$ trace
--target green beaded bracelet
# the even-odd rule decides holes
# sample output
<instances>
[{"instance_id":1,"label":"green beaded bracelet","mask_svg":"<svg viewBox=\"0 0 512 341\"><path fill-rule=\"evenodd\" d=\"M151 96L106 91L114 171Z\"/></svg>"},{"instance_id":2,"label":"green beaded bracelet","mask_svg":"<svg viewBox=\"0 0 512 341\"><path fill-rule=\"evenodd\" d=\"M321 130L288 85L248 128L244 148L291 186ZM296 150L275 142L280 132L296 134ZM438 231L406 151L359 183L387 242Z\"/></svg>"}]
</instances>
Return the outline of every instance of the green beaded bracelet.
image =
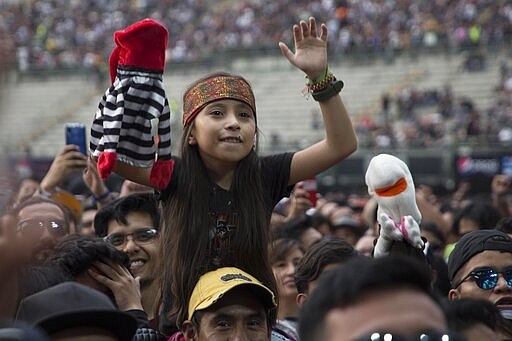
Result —
<instances>
[{"instance_id":1,"label":"green beaded bracelet","mask_svg":"<svg viewBox=\"0 0 512 341\"><path fill-rule=\"evenodd\" d=\"M318 75L315 79L311 79L307 76L305 77L309 80L307 85L310 86L321 82L325 80L331 72L330 71L327 67L324 72Z\"/></svg>"},{"instance_id":2,"label":"green beaded bracelet","mask_svg":"<svg viewBox=\"0 0 512 341\"><path fill-rule=\"evenodd\" d=\"M314 100L321 102L325 101L330 98L340 93L341 90L343 89L344 85L343 81L339 80L336 80L327 87L321 91L312 93L312 96Z\"/></svg>"}]
</instances>

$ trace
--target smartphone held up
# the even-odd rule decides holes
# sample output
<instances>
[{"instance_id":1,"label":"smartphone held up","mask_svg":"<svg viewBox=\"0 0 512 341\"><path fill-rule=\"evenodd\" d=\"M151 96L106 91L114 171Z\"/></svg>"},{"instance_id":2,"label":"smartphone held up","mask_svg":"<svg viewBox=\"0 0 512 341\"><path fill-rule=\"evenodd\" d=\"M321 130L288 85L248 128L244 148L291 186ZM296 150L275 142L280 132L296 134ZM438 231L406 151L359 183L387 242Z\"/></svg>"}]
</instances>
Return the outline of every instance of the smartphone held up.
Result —
<instances>
[{"instance_id":1,"label":"smartphone held up","mask_svg":"<svg viewBox=\"0 0 512 341\"><path fill-rule=\"evenodd\" d=\"M79 150L82 154L87 155L86 130L85 124L81 123L65 123L65 134L66 144L70 144L78 146Z\"/></svg>"},{"instance_id":2,"label":"smartphone held up","mask_svg":"<svg viewBox=\"0 0 512 341\"><path fill-rule=\"evenodd\" d=\"M313 208L314 207L315 207L317 202L318 196L317 182L316 178L313 178L309 179L303 180L303 187L308 193L308 197L311 202Z\"/></svg>"}]
</instances>

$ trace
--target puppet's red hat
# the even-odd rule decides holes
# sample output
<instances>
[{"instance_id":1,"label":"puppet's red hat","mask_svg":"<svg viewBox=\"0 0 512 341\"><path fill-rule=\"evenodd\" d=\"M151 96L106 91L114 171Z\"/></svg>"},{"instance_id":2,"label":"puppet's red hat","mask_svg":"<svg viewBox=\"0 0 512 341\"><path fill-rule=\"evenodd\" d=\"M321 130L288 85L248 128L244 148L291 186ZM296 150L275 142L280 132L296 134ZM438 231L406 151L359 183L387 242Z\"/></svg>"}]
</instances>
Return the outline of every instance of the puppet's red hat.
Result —
<instances>
[{"instance_id":1,"label":"puppet's red hat","mask_svg":"<svg viewBox=\"0 0 512 341\"><path fill-rule=\"evenodd\" d=\"M144 19L131 25L124 29L114 33L114 39L116 46L112 52L109 61L111 81L114 82L116 75L118 65L143 69L163 72L165 61L165 53L168 42L168 31L163 25L152 19Z\"/></svg>"}]
</instances>

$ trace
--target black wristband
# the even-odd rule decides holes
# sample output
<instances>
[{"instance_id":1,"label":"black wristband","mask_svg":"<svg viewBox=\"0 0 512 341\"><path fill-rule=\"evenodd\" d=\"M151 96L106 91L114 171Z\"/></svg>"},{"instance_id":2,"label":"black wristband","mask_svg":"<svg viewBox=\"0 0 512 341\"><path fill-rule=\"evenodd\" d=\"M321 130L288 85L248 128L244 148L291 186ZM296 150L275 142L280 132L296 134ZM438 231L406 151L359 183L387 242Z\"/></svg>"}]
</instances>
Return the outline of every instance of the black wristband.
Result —
<instances>
[{"instance_id":1,"label":"black wristband","mask_svg":"<svg viewBox=\"0 0 512 341\"><path fill-rule=\"evenodd\" d=\"M328 87L321 91L312 93L312 96L315 100L320 102L325 101L330 98L340 93L341 90L343 89L344 85L343 81L339 80L336 80L328 86Z\"/></svg>"}]
</instances>

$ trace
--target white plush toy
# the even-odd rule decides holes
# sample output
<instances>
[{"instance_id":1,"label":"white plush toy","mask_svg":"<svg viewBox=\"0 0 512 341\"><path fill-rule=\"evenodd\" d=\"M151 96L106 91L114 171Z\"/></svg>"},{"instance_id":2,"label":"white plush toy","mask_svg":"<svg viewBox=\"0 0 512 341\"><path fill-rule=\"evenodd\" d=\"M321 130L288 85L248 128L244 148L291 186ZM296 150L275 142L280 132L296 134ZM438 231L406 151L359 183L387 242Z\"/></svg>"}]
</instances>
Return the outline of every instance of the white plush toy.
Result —
<instances>
[{"instance_id":1,"label":"white plush toy","mask_svg":"<svg viewBox=\"0 0 512 341\"><path fill-rule=\"evenodd\" d=\"M419 249L423 248L425 242L421 239L419 226L422 216L416 204L414 183L408 167L403 161L393 155L385 154L379 154L371 159L365 176L365 180L367 185L369 194L375 199L378 205L377 214L377 220L381 227L379 236L374 249L374 257L378 257L388 255L393 241L406 241L414 247Z\"/></svg>"}]
</instances>

